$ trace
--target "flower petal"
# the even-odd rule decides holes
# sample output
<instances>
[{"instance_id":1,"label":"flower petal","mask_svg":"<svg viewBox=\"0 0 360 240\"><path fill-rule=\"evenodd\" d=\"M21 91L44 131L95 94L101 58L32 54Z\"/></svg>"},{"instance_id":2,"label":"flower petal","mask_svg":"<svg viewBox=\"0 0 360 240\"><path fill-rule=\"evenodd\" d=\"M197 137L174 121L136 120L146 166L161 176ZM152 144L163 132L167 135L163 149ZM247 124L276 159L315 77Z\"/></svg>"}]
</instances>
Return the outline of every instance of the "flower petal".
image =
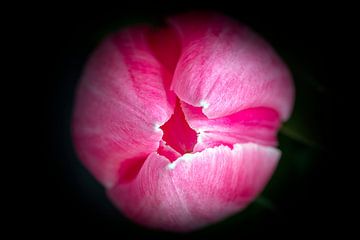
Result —
<instances>
[{"instance_id":1,"label":"flower petal","mask_svg":"<svg viewBox=\"0 0 360 240\"><path fill-rule=\"evenodd\" d=\"M252 142L269 146L275 146L277 142L276 137L277 131L280 125L280 118L278 113L272 109L260 107L246 109L227 116L213 119L210 119L202 113L201 107L194 107L184 102L181 103L181 104L185 117L191 128L198 132L198 136L197 143L194 148L194 151L201 151L206 148L221 145L233 146L236 143Z\"/></svg>"},{"instance_id":2,"label":"flower petal","mask_svg":"<svg viewBox=\"0 0 360 240\"><path fill-rule=\"evenodd\" d=\"M234 145L233 150L226 146L220 146L215 148L207 149L202 152L193 154L186 154L172 163L166 158L155 153L151 154L146 161L134 181L120 184L109 190L108 194L114 203L130 218L139 223L150 227L178 231L189 231L217 221L237 212L247 206L262 190L276 167L280 154L275 148L262 146L251 143Z\"/></svg>"},{"instance_id":3,"label":"flower petal","mask_svg":"<svg viewBox=\"0 0 360 240\"><path fill-rule=\"evenodd\" d=\"M274 109L278 112L283 120L288 118L292 108L294 91L290 74L285 65L271 47L260 37L248 28L230 19L220 15L211 13L192 13L173 17L168 20L178 33L182 47L182 52L175 71L171 87L180 99L194 106L203 107L204 114L211 119L232 114L247 108L251 108L260 106Z\"/></svg>"},{"instance_id":4,"label":"flower petal","mask_svg":"<svg viewBox=\"0 0 360 240\"><path fill-rule=\"evenodd\" d=\"M147 35L149 31L146 27L136 27L119 32L106 39L93 55L87 65L77 93L73 119L73 136L77 151L85 165L91 170L98 180L108 187L112 186L117 181L119 168L130 169L136 169L136 165L141 165L148 155L157 149L163 133L158 127L168 120L173 112L175 104L175 95L166 88L166 82L171 79L171 75L153 55L151 47L148 43Z\"/></svg>"}]
</instances>

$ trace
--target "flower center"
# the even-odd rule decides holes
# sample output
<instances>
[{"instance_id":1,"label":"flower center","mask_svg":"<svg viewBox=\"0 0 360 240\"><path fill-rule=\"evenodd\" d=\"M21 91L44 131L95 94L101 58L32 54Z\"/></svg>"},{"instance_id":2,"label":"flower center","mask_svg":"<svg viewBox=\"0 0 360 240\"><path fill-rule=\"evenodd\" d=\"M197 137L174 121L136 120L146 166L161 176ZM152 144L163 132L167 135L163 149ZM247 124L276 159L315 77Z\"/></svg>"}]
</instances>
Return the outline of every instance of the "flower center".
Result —
<instances>
[{"instance_id":1,"label":"flower center","mask_svg":"<svg viewBox=\"0 0 360 240\"><path fill-rule=\"evenodd\" d=\"M197 133L189 125L185 118L185 116L181 107L179 100L177 98L175 109L173 114L169 120L165 124L160 127L163 132L163 136L162 140L166 142L166 144L176 151L181 155L192 152L194 147L197 142Z\"/></svg>"}]
</instances>

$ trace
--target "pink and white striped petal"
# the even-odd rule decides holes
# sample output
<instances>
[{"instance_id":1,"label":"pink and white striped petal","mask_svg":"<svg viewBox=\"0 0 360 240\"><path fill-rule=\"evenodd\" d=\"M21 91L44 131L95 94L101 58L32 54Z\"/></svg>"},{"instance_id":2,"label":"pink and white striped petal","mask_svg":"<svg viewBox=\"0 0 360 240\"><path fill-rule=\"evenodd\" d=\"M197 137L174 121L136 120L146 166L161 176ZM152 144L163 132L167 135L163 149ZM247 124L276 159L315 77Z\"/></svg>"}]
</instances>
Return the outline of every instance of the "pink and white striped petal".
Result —
<instances>
[{"instance_id":1,"label":"pink and white striped petal","mask_svg":"<svg viewBox=\"0 0 360 240\"><path fill-rule=\"evenodd\" d=\"M88 63L78 89L73 118L73 138L79 156L97 179L107 187L111 187L118 179L118 173L139 167L149 153L157 150L163 133L158 127L164 124L169 119L173 112L175 104L175 95L169 89L171 76L167 69L154 57L151 47L148 42L149 29L145 27L138 27L124 30L106 39L92 56Z\"/></svg>"},{"instance_id":2,"label":"pink and white striped petal","mask_svg":"<svg viewBox=\"0 0 360 240\"><path fill-rule=\"evenodd\" d=\"M143 225L154 228L176 231L189 231L218 221L243 209L261 192L274 171L281 153L274 148L250 143L245 144L235 144L232 150L226 146L221 146L210 148L198 153L186 154L171 163L167 158L154 153L149 155L136 178L132 182L121 183L109 190L109 195L113 202L130 218Z\"/></svg>"},{"instance_id":3,"label":"pink and white striped petal","mask_svg":"<svg viewBox=\"0 0 360 240\"><path fill-rule=\"evenodd\" d=\"M233 114L247 108L264 107L273 109L279 112L282 120L286 120L292 111L294 90L288 69L271 47L259 36L247 27L219 14L209 13L202 14L192 13L173 17L169 19L170 24L176 29L182 46L182 51L174 75L171 87L181 100L193 106L202 107L205 115L210 118L216 118Z\"/></svg>"}]
</instances>

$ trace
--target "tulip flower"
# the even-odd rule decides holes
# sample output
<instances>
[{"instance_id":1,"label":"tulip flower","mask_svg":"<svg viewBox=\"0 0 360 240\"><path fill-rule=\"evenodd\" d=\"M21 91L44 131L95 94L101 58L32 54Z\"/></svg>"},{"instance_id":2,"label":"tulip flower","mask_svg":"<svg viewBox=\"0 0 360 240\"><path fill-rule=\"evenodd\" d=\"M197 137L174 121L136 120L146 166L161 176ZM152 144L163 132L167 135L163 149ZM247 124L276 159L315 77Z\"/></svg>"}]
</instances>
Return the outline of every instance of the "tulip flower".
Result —
<instances>
[{"instance_id":1,"label":"tulip flower","mask_svg":"<svg viewBox=\"0 0 360 240\"><path fill-rule=\"evenodd\" d=\"M157 28L145 25L132 26L108 36L90 57L77 90L72 126L75 147L81 161L105 188L111 201L130 219L147 227L172 231L191 231L219 221L242 210L260 194L273 174L280 157L280 152L276 147L277 143L276 136L281 123L290 117L294 100L294 87L288 68L267 42L248 27L218 13L207 12L182 14L167 18L165 26Z\"/></svg>"}]
</instances>

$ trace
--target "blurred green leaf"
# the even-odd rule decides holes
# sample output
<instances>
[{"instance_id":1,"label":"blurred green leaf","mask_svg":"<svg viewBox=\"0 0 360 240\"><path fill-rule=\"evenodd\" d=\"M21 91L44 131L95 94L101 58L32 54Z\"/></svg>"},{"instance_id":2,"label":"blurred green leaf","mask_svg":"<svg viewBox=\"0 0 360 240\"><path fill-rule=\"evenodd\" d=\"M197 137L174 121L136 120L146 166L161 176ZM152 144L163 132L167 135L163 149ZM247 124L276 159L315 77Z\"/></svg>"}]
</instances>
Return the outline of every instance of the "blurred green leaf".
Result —
<instances>
[{"instance_id":1,"label":"blurred green leaf","mask_svg":"<svg viewBox=\"0 0 360 240\"><path fill-rule=\"evenodd\" d=\"M255 201L256 204L266 209L273 211L277 210L276 209L274 205L271 200L263 196L259 196L261 197L258 197Z\"/></svg>"},{"instance_id":2,"label":"blurred green leaf","mask_svg":"<svg viewBox=\"0 0 360 240\"><path fill-rule=\"evenodd\" d=\"M299 128L291 126L290 124L284 124L280 130L280 132L288 137L294 139L292 140L298 141L310 147L320 147L320 145L308 136L310 135L309 133L307 134L299 130Z\"/></svg>"}]
</instances>

